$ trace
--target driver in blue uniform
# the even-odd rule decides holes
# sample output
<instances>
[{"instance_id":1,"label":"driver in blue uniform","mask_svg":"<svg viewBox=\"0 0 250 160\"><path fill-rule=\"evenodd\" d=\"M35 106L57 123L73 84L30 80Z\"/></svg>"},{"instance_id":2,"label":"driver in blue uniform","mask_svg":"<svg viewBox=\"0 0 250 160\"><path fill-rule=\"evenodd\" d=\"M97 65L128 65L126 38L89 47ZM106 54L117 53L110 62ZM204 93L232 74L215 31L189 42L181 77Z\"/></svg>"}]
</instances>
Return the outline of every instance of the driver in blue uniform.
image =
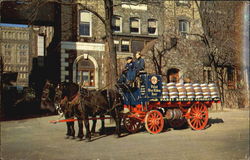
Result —
<instances>
[{"instance_id":1,"label":"driver in blue uniform","mask_svg":"<svg viewBox=\"0 0 250 160\"><path fill-rule=\"evenodd\" d=\"M126 60L127 60L127 64L125 66L124 70L122 72L121 76L118 81L118 83L124 83L128 84L134 80L136 75L135 66L134 61L133 63L133 58L131 57L127 57Z\"/></svg>"},{"instance_id":2,"label":"driver in blue uniform","mask_svg":"<svg viewBox=\"0 0 250 160\"><path fill-rule=\"evenodd\" d=\"M143 58L141 57L141 53L139 52L137 52L136 55L135 68L137 76L141 70L142 72L145 68L145 62Z\"/></svg>"}]
</instances>

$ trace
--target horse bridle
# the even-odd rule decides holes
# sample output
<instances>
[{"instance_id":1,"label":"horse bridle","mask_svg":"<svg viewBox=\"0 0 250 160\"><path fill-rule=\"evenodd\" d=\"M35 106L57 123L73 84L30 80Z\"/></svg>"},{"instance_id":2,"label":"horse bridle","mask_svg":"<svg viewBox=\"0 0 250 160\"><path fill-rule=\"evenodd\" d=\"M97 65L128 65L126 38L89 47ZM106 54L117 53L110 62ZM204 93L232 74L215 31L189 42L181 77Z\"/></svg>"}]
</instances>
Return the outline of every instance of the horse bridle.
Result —
<instances>
[{"instance_id":1,"label":"horse bridle","mask_svg":"<svg viewBox=\"0 0 250 160\"><path fill-rule=\"evenodd\" d=\"M43 90L43 93L41 97L41 100L44 101L48 100L51 101L50 96L49 98L50 87L51 87L54 85L48 82L47 81Z\"/></svg>"},{"instance_id":2,"label":"horse bridle","mask_svg":"<svg viewBox=\"0 0 250 160\"><path fill-rule=\"evenodd\" d=\"M63 112L61 106L61 102L62 92L60 86L61 85L58 85L55 92L54 103L57 113L62 117L64 113Z\"/></svg>"}]
</instances>

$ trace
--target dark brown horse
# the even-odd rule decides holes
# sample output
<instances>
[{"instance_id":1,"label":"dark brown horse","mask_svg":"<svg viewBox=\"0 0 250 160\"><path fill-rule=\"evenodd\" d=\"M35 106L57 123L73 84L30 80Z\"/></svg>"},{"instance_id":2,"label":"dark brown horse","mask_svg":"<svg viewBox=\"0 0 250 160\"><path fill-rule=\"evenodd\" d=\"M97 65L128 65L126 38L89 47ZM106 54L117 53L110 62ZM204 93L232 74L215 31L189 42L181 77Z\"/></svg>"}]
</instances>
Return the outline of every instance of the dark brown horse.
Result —
<instances>
[{"instance_id":1,"label":"dark brown horse","mask_svg":"<svg viewBox=\"0 0 250 160\"><path fill-rule=\"evenodd\" d=\"M55 94L54 101L55 106L58 113L63 113L65 119L75 118L75 108L79 108L80 102L80 98L79 87L77 84L73 83L70 83L64 82L60 84L59 83L55 90ZM75 135L74 122L66 122L67 126L67 134L65 135L75 137ZM82 119L80 118L78 118L78 125L79 129L77 138L82 139L84 135L83 132L83 126Z\"/></svg>"},{"instance_id":2,"label":"dark brown horse","mask_svg":"<svg viewBox=\"0 0 250 160\"><path fill-rule=\"evenodd\" d=\"M80 96L78 91L79 89L78 84L64 82L60 84L55 88L55 94L53 99L54 105L48 105L47 106L49 110L57 110L58 113L63 113L66 119L70 118L77 117L78 121L79 130L78 134L78 138L82 139L84 135L83 132L83 126L82 121L84 121L86 129L86 138L89 142L91 139L91 135L89 129L89 123L88 119L90 115L94 118L98 115L103 118L105 114L109 114L115 119L116 123L116 132L119 137L120 133L120 121L119 112L122 108L122 98L119 93L113 90L107 90L99 91L89 90L82 88ZM75 133L74 126L74 122L67 122L67 136L71 136L74 137ZM44 97L52 97L50 93L51 89L46 89L46 85L50 87L53 85L46 84L44 91ZM96 124L96 120L93 120L93 125L91 129L91 133L95 133ZM102 124L100 131L100 134L104 133L104 119L102 119ZM45 104L50 104L51 98L41 98L49 101Z\"/></svg>"},{"instance_id":3,"label":"dark brown horse","mask_svg":"<svg viewBox=\"0 0 250 160\"><path fill-rule=\"evenodd\" d=\"M112 116L115 121L116 125L116 133L119 138L120 134L120 126L121 121L120 114L119 114L122 109L122 98L118 91L114 90L91 91L83 88L81 88L81 107L77 110L79 111L77 117L81 117L84 121L86 129L86 138L89 142L91 140L91 136L89 128L89 119L88 121L89 116L95 117L100 114L100 117L104 117L105 114L109 114ZM104 120L102 123L102 130L104 127ZM93 125L92 128L93 130Z\"/></svg>"},{"instance_id":4,"label":"dark brown horse","mask_svg":"<svg viewBox=\"0 0 250 160\"><path fill-rule=\"evenodd\" d=\"M54 85L48 81L46 81L41 99L41 108L43 109L47 109L53 112L57 111L58 114L65 117L65 119L74 118L74 115L73 108L80 104L79 98L80 98L78 90L79 90L79 88L77 84L64 82L59 84L55 87L54 86L56 85ZM68 139L71 135L73 139L75 136L74 122L66 122L67 127L67 131L66 135ZM82 120L78 120L78 124L79 128L78 136L81 140L84 135L83 134L83 125Z\"/></svg>"}]
</instances>

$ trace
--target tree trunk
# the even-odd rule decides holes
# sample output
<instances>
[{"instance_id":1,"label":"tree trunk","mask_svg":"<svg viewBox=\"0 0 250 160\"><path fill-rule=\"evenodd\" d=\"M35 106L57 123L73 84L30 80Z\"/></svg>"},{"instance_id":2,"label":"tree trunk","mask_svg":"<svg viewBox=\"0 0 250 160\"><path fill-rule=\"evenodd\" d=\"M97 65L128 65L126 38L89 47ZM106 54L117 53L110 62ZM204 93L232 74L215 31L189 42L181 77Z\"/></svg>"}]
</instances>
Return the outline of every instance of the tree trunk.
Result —
<instances>
[{"instance_id":1,"label":"tree trunk","mask_svg":"<svg viewBox=\"0 0 250 160\"><path fill-rule=\"evenodd\" d=\"M109 66L109 70L108 74L109 74L108 82L112 84L112 85L108 85L112 88L115 86L113 84L115 84L117 79L118 74L117 73L117 58L116 51L114 43L112 27L113 8L113 1L111 0L104 0L105 14L105 23L106 39L108 44L109 60L110 65Z\"/></svg>"}]
</instances>

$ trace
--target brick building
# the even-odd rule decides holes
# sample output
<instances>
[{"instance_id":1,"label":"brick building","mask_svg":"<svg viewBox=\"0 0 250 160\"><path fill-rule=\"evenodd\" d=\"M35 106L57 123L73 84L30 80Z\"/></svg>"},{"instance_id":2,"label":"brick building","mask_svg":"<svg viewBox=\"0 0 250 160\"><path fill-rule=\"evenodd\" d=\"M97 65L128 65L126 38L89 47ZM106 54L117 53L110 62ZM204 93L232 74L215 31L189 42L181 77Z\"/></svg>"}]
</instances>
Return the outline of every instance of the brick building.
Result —
<instances>
[{"instance_id":1,"label":"brick building","mask_svg":"<svg viewBox=\"0 0 250 160\"><path fill-rule=\"evenodd\" d=\"M124 65L124 58L128 56L133 56L136 51L140 51L148 47L143 56L146 60L146 70L150 73L156 73L154 62L152 59L152 47L161 50L167 49L164 55L161 69L166 81L173 81L180 82L187 81L203 83L215 82L215 75L213 75L206 52L206 47L204 45L200 36L204 33L202 22L198 9L194 1L166 1L158 5L146 4L135 4L118 0L113 2L120 5L114 6L113 29L114 42L117 50L118 66L119 72ZM56 40L50 49L48 57L51 65L51 79L58 81L70 81L78 83L84 81L87 86L91 88L102 88L107 84L106 80L108 60L106 56L108 49L105 39L105 28L101 21L92 13L86 10L82 9L81 4L95 11L101 16L105 15L103 1L99 0L95 1L77 0L78 5L67 5L59 4L57 7L58 11L56 15L55 35ZM237 85L237 73L235 69L230 66L225 68L225 85L232 86L234 90ZM214 27L210 24L211 27L220 32L221 26ZM210 13L214 12L224 14L223 10L215 12L212 8ZM236 25L237 15L232 17ZM150 47L148 46L153 40L157 40ZM228 23L227 20L222 22ZM232 32L237 35L237 32Z\"/></svg>"},{"instance_id":2,"label":"brick building","mask_svg":"<svg viewBox=\"0 0 250 160\"><path fill-rule=\"evenodd\" d=\"M15 85L20 86L28 86L29 72L30 74L32 63L31 58L32 54L31 53L32 51L30 41L31 43L31 37L30 28L16 27L8 27L0 26L1 33L0 34L1 43L0 41L1 56L3 57L3 62L4 66L3 71L6 72L18 72L18 75L17 80Z\"/></svg>"},{"instance_id":3,"label":"brick building","mask_svg":"<svg viewBox=\"0 0 250 160\"><path fill-rule=\"evenodd\" d=\"M197 37L191 35L191 33L201 34L201 27L198 10L195 6L194 2L178 1L168 1L156 5L148 4L135 4L122 1L114 1L115 4L120 4L114 7L113 28L114 42L116 47L118 62L118 72L122 70L125 62L125 57L134 55L137 51L141 51L149 42L162 36L168 36L166 41L178 40L181 44L188 43L195 43ZM55 78L54 81L70 81L77 82L86 81L88 86L94 88L98 88L106 85L107 62L105 55L107 48L105 40L105 33L104 26L100 20L93 14L85 10L82 10L80 5L61 5L57 8L60 10L58 25L55 26L55 31L58 31L58 44L55 51L52 51L53 57L60 57L60 66L50 67L59 69L51 71L51 75L58 75L59 79ZM171 51L170 57L166 58L168 62L163 69L164 75L173 71L178 71L178 77L182 77L194 69L193 65L187 69L187 65L194 64L198 71L203 70L202 62L196 58L198 57L192 46L188 54L178 49ZM103 1L83 1L75 1L87 6L101 15L104 15ZM152 67L148 53L144 53L144 58L147 59L146 70L153 73ZM192 59L194 62L187 61L185 58ZM180 60L186 63L180 63ZM191 55L195 58L190 58Z\"/></svg>"}]
</instances>

